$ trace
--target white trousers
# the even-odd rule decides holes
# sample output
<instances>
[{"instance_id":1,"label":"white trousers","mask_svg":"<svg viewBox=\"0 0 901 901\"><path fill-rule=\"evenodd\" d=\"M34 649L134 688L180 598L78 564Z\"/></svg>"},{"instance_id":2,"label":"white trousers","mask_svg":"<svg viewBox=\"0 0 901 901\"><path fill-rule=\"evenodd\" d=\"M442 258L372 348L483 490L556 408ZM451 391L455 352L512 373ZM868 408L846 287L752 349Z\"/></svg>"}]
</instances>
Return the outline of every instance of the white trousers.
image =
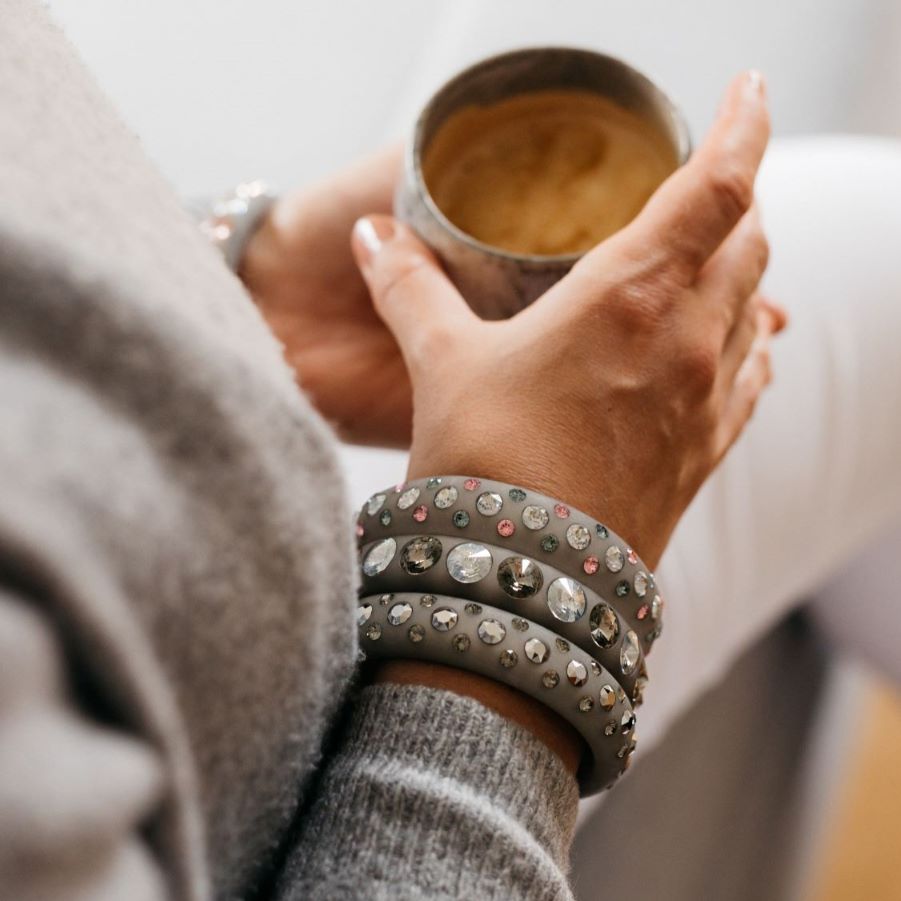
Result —
<instances>
[{"instance_id":1,"label":"white trousers","mask_svg":"<svg viewBox=\"0 0 901 901\"><path fill-rule=\"evenodd\" d=\"M670 723L723 674L740 653L794 607L807 603L839 653L855 653L890 677L901 682L901 143L868 138L828 137L775 142L761 172L758 194L773 253L765 291L785 303L793 317L789 330L774 343L774 380L742 438L693 502L665 554L657 575L666 600L664 633L647 661L651 680L640 717L639 754L655 744Z\"/></svg>"}]
</instances>

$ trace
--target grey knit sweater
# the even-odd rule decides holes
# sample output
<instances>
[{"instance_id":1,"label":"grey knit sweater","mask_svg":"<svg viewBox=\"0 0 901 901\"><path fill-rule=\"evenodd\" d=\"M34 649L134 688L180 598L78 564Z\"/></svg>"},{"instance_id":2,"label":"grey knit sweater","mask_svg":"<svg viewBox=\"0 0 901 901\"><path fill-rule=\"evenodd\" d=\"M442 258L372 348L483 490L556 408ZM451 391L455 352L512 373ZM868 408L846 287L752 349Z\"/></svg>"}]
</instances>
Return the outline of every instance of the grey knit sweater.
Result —
<instances>
[{"instance_id":1,"label":"grey knit sweater","mask_svg":"<svg viewBox=\"0 0 901 901\"><path fill-rule=\"evenodd\" d=\"M353 688L355 583L351 531L332 436L297 389L278 346L241 287L202 240L40 7L31 0L0 0L0 895L4 899L313 898L567 899L566 859L575 819L577 786L542 744L473 701L433 690L390 686Z\"/></svg>"}]
</instances>

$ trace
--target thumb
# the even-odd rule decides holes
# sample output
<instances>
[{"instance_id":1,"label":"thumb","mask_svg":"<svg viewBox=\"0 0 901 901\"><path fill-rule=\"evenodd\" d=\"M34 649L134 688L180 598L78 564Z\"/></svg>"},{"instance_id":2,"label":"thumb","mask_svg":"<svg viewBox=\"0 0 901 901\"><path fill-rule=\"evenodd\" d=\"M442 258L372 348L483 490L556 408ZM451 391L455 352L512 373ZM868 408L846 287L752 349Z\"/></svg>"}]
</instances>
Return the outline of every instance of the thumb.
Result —
<instances>
[{"instance_id":1,"label":"thumb","mask_svg":"<svg viewBox=\"0 0 901 901\"><path fill-rule=\"evenodd\" d=\"M354 256L372 296L375 309L394 336L409 367L421 364L435 351L458 335L477 318L441 269L429 249L407 228L388 215L371 215L358 220L354 226L351 243Z\"/></svg>"}]
</instances>

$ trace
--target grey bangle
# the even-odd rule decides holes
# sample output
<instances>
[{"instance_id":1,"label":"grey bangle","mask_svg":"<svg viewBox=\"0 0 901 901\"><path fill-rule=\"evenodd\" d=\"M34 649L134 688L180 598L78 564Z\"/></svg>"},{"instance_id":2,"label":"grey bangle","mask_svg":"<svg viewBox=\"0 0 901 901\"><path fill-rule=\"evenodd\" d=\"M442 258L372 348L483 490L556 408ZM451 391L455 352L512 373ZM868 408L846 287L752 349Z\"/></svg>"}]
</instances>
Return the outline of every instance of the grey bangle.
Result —
<instances>
[{"instance_id":1,"label":"grey bangle","mask_svg":"<svg viewBox=\"0 0 901 901\"><path fill-rule=\"evenodd\" d=\"M628 766L635 744L635 715L628 698L613 676L581 649L562 642L552 631L509 612L493 607L442 595L400 592L364 596L358 608L359 639L368 659L410 657L448 665L483 675L508 685L540 701L572 724L585 740L591 755L583 760L579 775L582 796L608 788Z\"/></svg>"},{"instance_id":2,"label":"grey bangle","mask_svg":"<svg viewBox=\"0 0 901 901\"><path fill-rule=\"evenodd\" d=\"M444 476L412 481L373 495L364 506L357 521L357 533L360 544L408 534L458 536L460 541L473 541L507 547L514 553L548 565L584 585L613 607L636 633L645 655L661 632L663 603L652 572L642 563L635 552L608 527L573 508L536 492L487 479L461 476Z\"/></svg>"},{"instance_id":3,"label":"grey bangle","mask_svg":"<svg viewBox=\"0 0 901 901\"><path fill-rule=\"evenodd\" d=\"M589 654L614 676L630 697L642 683L637 680L644 675L643 656L637 636L616 610L592 591L543 561L519 555L512 549L468 540L469 536L421 534L393 535L362 546L362 593L370 596L400 589L447 595L471 601L502 607L513 615L552 630L565 645L570 642Z\"/></svg>"},{"instance_id":4,"label":"grey bangle","mask_svg":"<svg viewBox=\"0 0 901 901\"><path fill-rule=\"evenodd\" d=\"M263 182L257 180L239 184L229 193L216 201L203 211L199 223L200 228L214 246L220 250L229 268L237 273L248 242L275 201L275 196Z\"/></svg>"}]
</instances>

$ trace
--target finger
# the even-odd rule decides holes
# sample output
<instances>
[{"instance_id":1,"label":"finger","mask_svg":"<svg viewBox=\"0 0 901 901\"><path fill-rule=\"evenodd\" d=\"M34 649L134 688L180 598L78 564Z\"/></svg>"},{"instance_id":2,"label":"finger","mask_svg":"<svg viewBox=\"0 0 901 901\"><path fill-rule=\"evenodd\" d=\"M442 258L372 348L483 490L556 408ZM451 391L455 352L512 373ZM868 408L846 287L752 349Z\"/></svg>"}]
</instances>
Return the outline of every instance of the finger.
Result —
<instances>
[{"instance_id":1,"label":"finger","mask_svg":"<svg viewBox=\"0 0 901 901\"><path fill-rule=\"evenodd\" d=\"M703 144L690 160L662 185L627 230L638 246L659 247L671 263L681 268L691 280L703 266L751 206L756 175L770 135L770 123L762 77L754 70L735 78L728 89L717 119Z\"/></svg>"},{"instance_id":2,"label":"finger","mask_svg":"<svg viewBox=\"0 0 901 901\"><path fill-rule=\"evenodd\" d=\"M708 302L723 330L724 338L742 316L750 297L756 290L765 271L769 257L769 247L763 232L756 204L750 209L704 267L698 279L697 289Z\"/></svg>"},{"instance_id":3,"label":"finger","mask_svg":"<svg viewBox=\"0 0 901 901\"><path fill-rule=\"evenodd\" d=\"M761 306L769 312L773 323L773 335L781 333L790 323L790 316L786 307L779 302L765 295L760 295L760 300Z\"/></svg>"},{"instance_id":4,"label":"finger","mask_svg":"<svg viewBox=\"0 0 901 901\"><path fill-rule=\"evenodd\" d=\"M727 395L720 424L718 443L718 457L724 455L739 436L752 416L758 400L763 391L772 379L770 348L770 332L764 331L755 338L748 353L739 369L731 390Z\"/></svg>"},{"instance_id":5,"label":"finger","mask_svg":"<svg viewBox=\"0 0 901 901\"><path fill-rule=\"evenodd\" d=\"M720 366L719 379L726 392L731 391L739 370L747 357L756 338L762 335L769 337L772 333L772 318L770 313L763 308L762 298L755 293L744 306L738 319L729 333L724 344Z\"/></svg>"},{"instance_id":6,"label":"finger","mask_svg":"<svg viewBox=\"0 0 901 901\"><path fill-rule=\"evenodd\" d=\"M373 215L358 220L353 229L352 247L355 258L372 296L375 309L393 334L409 367L420 365L442 341L449 340L477 318L444 273L427 247L407 228L389 216Z\"/></svg>"}]
</instances>

